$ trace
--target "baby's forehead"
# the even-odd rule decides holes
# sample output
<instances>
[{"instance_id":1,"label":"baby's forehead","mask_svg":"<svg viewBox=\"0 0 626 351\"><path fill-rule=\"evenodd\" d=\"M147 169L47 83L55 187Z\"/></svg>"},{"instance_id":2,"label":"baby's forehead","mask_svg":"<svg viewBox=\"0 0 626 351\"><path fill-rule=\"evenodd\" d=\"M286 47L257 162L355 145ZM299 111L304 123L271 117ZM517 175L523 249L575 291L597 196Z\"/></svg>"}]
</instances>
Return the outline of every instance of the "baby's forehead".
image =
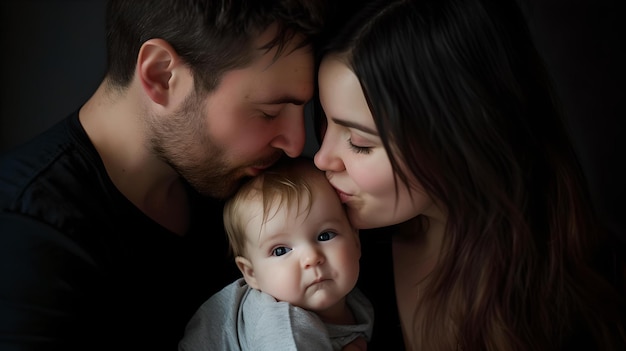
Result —
<instances>
[{"instance_id":1,"label":"baby's forehead","mask_svg":"<svg viewBox=\"0 0 626 351\"><path fill-rule=\"evenodd\" d=\"M267 239L267 236L273 236L282 231L287 224L286 219L290 218L295 219L299 217L308 215L309 208L307 199L309 195L305 192L298 193L296 197L282 197L277 195L273 196L269 199L258 192L247 199L245 205L240 210L240 218L243 222L245 235L249 244L254 244Z\"/></svg>"},{"instance_id":2,"label":"baby's forehead","mask_svg":"<svg viewBox=\"0 0 626 351\"><path fill-rule=\"evenodd\" d=\"M262 214L263 222L276 213L285 211L291 212L295 215L309 211L314 201L326 201L327 196L321 195L330 192L334 193L323 171L319 170L312 163L292 161L270 170L253 179L241 189L241 193L238 200L239 206L238 216L251 217Z\"/></svg>"},{"instance_id":3,"label":"baby's forehead","mask_svg":"<svg viewBox=\"0 0 626 351\"><path fill-rule=\"evenodd\" d=\"M308 187L311 191L304 191L304 186L300 189L294 189L290 191L264 191L257 189L252 190L245 199L245 203L242 207L250 218L260 216L266 218L262 221L268 220L272 216L279 212L287 212L291 214L292 211L301 212L308 209L313 200L314 196L313 192L316 187ZM295 216L297 213L293 213Z\"/></svg>"}]
</instances>

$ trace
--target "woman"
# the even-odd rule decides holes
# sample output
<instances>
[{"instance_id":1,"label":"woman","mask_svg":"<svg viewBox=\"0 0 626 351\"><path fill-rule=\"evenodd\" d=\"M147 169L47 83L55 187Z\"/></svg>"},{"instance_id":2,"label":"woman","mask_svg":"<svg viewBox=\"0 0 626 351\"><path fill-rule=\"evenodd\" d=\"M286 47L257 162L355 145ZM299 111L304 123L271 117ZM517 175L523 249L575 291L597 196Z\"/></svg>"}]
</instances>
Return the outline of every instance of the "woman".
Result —
<instances>
[{"instance_id":1,"label":"woman","mask_svg":"<svg viewBox=\"0 0 626 351\"><path fill-rule=\"evenodd\" d=\"M401 330L406 350L558 350L573 347L608 350L623 350L626 344L623 325L623 267L610 239L598 222L591 207L584 179L544 68L531 39L523 15L514 0L385 0L374 2L347 24L326 49L319 69L319 97L325 116L320 127L323 142L314 159L341 197L356 228L388 227L380 233L393 233L391 245L394 287ZM376 317L374 343L387 335L383 329L394 323L382 323ZM373 299L376 315L390 308L379 304ZM362 260L378 260L364 251Z\"/></svg>"}]
</instances>

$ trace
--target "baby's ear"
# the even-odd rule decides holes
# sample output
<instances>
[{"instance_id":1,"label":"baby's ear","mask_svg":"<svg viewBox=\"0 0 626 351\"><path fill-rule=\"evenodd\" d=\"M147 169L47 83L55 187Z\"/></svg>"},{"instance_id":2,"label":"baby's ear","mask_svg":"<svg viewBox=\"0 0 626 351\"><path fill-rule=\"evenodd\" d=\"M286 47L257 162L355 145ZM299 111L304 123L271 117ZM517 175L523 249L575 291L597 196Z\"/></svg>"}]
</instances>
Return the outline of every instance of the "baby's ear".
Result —
<instances>
[{"instance_id":1,"label":"baby's ear","mask_svg":"<svg viewBox=\"0 0 626 351\"><path fill-rule=\"evenodd\" d=\"M247 284L251 287L255 289L260 290L254 273L254 269L252 263L246 258L242 256L237 256L235 259L235 263L241 272Z\"/></svg>"}]
</instances>

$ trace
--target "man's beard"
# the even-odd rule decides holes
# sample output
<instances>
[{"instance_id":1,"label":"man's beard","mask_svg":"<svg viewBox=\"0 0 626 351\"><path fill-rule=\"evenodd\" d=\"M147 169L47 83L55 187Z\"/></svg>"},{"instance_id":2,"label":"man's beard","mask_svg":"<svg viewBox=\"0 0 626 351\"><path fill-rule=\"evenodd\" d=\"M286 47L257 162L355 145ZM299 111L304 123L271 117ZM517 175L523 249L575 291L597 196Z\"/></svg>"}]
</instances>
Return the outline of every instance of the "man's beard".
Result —
<instances>
[{"instance_id":1,"label":"man's beard","mask_svg":"<svg viewBox=\"0 0 626 351\"><path fill-rule=\"evenodd\" d=\"M152 117L148 125L151 134L150 145L155 155L169 165L197 191L203 195L221 199L231 196L239 187L245 179L245 167L235 167L228 162L226 150L214 142L208 134L208 129L204 111L204 105L196 93L192 93L187 97L180 110L169 116Z\"/></svg>"},{"instance_id":2,"label":"man's beard","mask_svg":"<svg viewBox=\"0 0 626 351\"><path fill-rule=\"evenodd\" d=\"M177 166L173 166L182 177L197 191L201 194L207 196L220 199L224 199L229 197L235 193L247 177L240 169L228 169L226 165L220 160L211 160L204 164L203 167L197 167L181 168Z\"/></svg>"}]
</instances>

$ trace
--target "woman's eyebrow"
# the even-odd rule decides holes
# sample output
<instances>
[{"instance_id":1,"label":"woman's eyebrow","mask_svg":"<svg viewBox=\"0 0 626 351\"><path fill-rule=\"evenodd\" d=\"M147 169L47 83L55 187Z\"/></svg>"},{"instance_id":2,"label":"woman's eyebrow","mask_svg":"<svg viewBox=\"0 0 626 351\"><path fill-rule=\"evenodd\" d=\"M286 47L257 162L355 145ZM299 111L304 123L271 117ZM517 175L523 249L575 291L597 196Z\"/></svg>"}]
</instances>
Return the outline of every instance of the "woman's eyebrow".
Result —
<instances>
[{"instance_id":1,"label":"woman's eyebrow","mask_svg":"<svg viewBox=\"0 0 626 351\"><path fill-rule=\"evenodd\" d=\"M378 132L374 129L364 126L360 124L349 121L344 120L337 118L331 118L332 121L337 124L346 127L360 130L366 133L370 134L374 136L379 136Z\"/></svg>"}]
</instances>

